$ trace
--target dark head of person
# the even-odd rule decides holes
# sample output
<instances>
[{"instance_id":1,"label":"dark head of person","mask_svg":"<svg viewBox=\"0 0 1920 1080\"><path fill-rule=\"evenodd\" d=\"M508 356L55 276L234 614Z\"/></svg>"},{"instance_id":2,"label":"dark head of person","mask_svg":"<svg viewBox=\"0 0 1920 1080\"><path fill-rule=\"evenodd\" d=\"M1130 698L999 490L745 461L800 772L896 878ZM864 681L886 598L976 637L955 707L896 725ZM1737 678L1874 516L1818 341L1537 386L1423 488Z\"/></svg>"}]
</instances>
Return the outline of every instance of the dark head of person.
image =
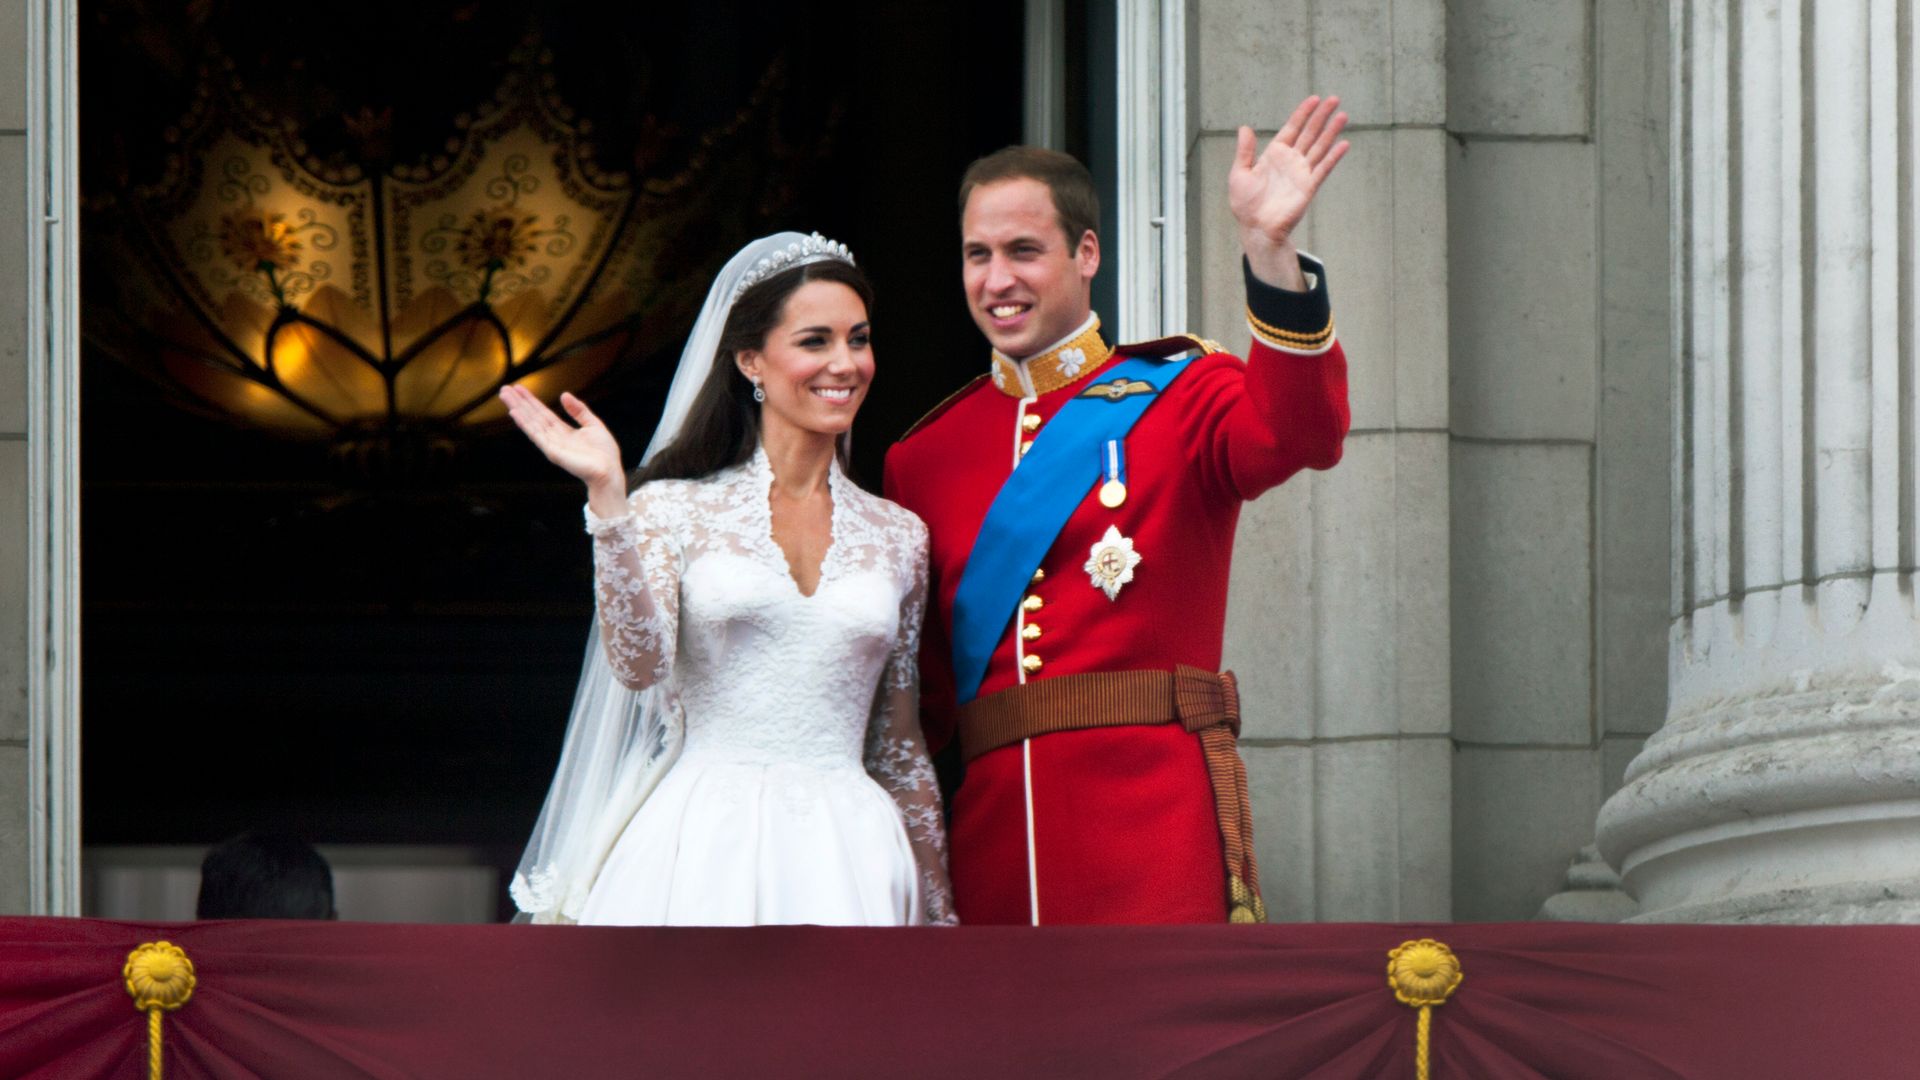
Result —
<instances>
[{"instance_id":1,"label":"dark head of person","mask_svg":"<svg viewBox=\"0 0 1920 1080\"><path fill-rule=\"evenodd\" d=\"M196 915L199 919L271 918L276 919L336 919L331 871L327 862L310 844L290 835L248 831L212 848L203 861Z\"/></svg>"},{"instance_id":2,"label":"dark head of person","mask_svg":"<svg viewBox=\"0 0 1920 1080\"><path fill-rule=\"evenodd\" d=\"M753 387L733 360L742 352L764 349L770 332L781 323L788 299L806 283L818 281L841 283L855 292L871 315L874 303L873 290L864 273L857 266L835 259L825 259L784 270L749 288L735 301L724 326L710 374L702 386L675 441L662 449L649 463L630 474L629 490L656 479L698 479L751 460L761 436L760 407L752 398ZM844 440L841 449L841 468L848 468Z\"/></svg>"}]
</instances>

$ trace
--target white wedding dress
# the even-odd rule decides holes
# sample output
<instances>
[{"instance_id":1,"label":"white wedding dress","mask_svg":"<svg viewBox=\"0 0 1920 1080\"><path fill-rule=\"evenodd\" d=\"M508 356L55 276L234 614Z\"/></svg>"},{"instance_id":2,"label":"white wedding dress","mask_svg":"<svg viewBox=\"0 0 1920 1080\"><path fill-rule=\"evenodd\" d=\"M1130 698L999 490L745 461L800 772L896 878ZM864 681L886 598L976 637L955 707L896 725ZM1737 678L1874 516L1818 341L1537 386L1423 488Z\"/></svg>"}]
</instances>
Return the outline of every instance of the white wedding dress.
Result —
<instances>
[{"instance_id":1,"label":"white wedding dress","mask_svg":"<svg viewBox=\"0 0 1920 1080\"><path fill-rule=\"evenodd\" d=\"M629 515L605 521L590 514L601 639L617 679L631 689L657 686L667 694L672 720L638 804L613 841L574 916L587 925L745 925L785 923L888 925L953 921L937 786L918 727L917 641L926 593L926 528L914 515L855 486L833 465L831 540L814 594L802 594L772 533L769 498L773 476L763 449L749 462L698 481L656 481L632 494ZM538 893L537 883L516 882L516 895Z\"/></svg>"}]
</instances>

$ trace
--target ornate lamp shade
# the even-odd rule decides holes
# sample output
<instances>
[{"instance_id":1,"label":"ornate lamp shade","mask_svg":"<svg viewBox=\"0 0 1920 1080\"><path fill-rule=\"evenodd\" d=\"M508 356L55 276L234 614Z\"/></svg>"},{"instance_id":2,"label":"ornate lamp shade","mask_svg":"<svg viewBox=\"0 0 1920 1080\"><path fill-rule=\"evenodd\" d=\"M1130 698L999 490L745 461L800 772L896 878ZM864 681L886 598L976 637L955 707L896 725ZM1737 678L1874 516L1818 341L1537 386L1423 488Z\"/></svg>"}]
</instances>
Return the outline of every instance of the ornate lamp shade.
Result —
<instances>
[{"instance_id":1,"label":"ornate lamp shade","mask_svg":"<svg viewBox=\"0 0 1920 1080\"><path fill-rule=\"evenodd\" d=\"M213 411L290 436L332 440L348 456L438 453L463 431L503 417L496 390L516 382L545 397L589 384L619 362L666 345L704 293L706 268L767 206L756 183L778 138L760 137L772 75L734 118L694 140L684 159L643 180L596 164L588 124L557 98L543 57L528 55L484 109L453 119L442 151L410 165L382 162L385 118L364 114L347 125L368 152L354 163L312 155L296 127L253 106L228 71L213 80L169 139L174 146L158 181L104 200L118 226L89 247L88 332L92 341Z\"/></svg>"}]
</instances>

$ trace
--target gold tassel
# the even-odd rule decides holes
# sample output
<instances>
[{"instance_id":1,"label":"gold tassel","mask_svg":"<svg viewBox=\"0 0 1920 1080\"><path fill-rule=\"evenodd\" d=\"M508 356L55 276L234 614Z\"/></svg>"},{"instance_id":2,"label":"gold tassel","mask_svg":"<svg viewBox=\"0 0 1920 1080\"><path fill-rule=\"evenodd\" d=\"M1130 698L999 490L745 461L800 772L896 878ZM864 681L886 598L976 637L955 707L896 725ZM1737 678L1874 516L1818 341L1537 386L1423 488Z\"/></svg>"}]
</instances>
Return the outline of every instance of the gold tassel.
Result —
<instances>
[{"instance_id":1,"label":"gold tassel","mask_svg":"<svg viewBox=\"0 0 1920 1080\"><path fill-rule=\"evenodd\" d=\"M1460 961L1446 945L1431 939L1408 940L1389 952L1388 983L1398 1001L1418 1010L1415 1063L1417 1080L1430 1080L1431 1008L1445 1003L1464 978Z\"/></svg>"},{"instance_id":2,"label":"gold tassel","mask_svg":"<svg viewBox=\"0 0 1920 1080\"><path fill-rule=\"evenodd\" d=\"M162 1080L162 1018L164 1013L178 1010L190 1000L197 982L192 963L183 950L166 941L143 943L130 953L123 968L124 984L137 1009L148 1016L148 1080Z\"/></svg>"}]
</instances>

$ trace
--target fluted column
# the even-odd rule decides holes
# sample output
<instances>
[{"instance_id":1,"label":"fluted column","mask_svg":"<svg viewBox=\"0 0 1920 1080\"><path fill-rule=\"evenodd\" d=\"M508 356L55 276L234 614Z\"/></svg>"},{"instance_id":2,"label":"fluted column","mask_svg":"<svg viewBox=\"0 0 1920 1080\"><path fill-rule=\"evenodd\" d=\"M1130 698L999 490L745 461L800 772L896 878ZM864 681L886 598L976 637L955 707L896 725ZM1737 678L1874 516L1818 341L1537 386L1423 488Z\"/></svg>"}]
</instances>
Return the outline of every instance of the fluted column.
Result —
<instances>
[{"instance_id":1,"label":"fluted column","mask_svg":"<svg viewBox=\"0 0 1920 1080\"><path fill-rule=\"evenodd\" d=\"M1664 921L1920 921L1920 624L1916 624L1915 382L1914 0L1678 0L1671 6L1674 77L1674 574L1668 715L1599 816L1599 847L1640 901L1641 919Z\"/></svg>"}]
</instances>

